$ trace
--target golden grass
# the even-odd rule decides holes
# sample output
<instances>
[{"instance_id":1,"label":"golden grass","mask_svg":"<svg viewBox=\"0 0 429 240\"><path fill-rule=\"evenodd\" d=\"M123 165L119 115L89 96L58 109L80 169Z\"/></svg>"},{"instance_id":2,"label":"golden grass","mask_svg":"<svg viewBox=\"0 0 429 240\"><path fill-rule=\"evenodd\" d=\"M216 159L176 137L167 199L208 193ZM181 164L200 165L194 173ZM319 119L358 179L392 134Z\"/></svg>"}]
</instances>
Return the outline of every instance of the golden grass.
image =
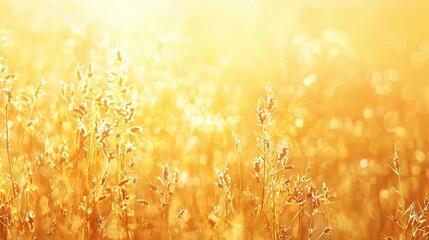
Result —
<instances>
[{"instance_id":1,"label":"golden grass","mask_svg":"<svg viewBox=\"0 0 429 240\"><path fill-rule=\"evenodd\" d=\"M0 239L381 239L425 239L428 235L428 139L429 87L427 83L429 55L426 16L428 5L416 3L357 1L333 6L325 1L262 1L197 3L189 1L128 2L71 0L55 1L42 0L22 3L6 0L0 2L0 132Z\"/></svg>"}]
</instances>

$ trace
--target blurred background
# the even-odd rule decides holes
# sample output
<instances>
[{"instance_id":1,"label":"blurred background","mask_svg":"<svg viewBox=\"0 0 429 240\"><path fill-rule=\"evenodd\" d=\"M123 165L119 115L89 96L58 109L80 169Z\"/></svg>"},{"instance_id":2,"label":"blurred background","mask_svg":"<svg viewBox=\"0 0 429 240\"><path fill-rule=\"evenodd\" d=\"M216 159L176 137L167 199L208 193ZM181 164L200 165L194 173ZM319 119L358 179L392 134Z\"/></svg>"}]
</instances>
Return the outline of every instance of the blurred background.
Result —
<instances>
[{"instance_id":1,"label":"blurred background","mask_svg":"<svg viewBox=\"0 0 429 240\"><path fill-rule=\"evenodd\" d=\"M290 144L292 158L303 171L310 162L312 178L319 182L324 181L333 188L336 197L331 221L338 237L379 238L385 232L391 232L392 224L387 215L395 211L398 196L395 192L397 177L388 167L396 146L400 159L404 194L407 206L412 202L421 203L428 191L429 97L429 2L395 0L387 1L361 0L244 1L138 0L119 1L115 0L52 0L22 1L0 0L0 56L19 77L15 87L36 86L42 77L47 81L47 93L60 94L60 81L70 82L75 80L74 70L78 64L99 63L115 54L111 49L121 49L125 54L130 84L135 87L139 106L136 121L142 124L147 142L138 158L139 169L149 176L158 170L156 163L168 163L181 169L179 200L191 209L198 204L201 211L196 220L205 216L205 209L216 204L216 189L211 187L216 179L214 168L223 168L226 162L235 163L232 132L236 133L243 145L242 161L245 174L251 174L253 160L257 153L255 109L266 85L272 86L277 102L273 139L278 145L286 138ZM49 109L38 112L43 116L52 114ZM254 184L250 176L247 185Z\"/></svg>"}]
</instances>

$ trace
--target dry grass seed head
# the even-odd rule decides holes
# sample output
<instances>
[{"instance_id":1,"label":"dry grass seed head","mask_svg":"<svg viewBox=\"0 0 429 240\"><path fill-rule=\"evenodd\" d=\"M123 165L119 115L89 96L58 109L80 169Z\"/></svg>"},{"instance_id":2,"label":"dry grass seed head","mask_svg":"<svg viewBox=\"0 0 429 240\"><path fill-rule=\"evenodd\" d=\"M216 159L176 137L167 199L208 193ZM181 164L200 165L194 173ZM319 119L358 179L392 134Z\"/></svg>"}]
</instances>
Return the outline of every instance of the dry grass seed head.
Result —
<instances>
[{"instance_id":1,"label":"dry grass seed head","mask_svg":"<svg viewBox=\"0 0 429 240\"><path fill-rule=\"evenodd\" d=\"M260 99L258 104L257 111L257 119L260 125L263 125L264 124L267 117L267 114L265 108L263 106L263 100Z\"/></svg>"}]
</instances>

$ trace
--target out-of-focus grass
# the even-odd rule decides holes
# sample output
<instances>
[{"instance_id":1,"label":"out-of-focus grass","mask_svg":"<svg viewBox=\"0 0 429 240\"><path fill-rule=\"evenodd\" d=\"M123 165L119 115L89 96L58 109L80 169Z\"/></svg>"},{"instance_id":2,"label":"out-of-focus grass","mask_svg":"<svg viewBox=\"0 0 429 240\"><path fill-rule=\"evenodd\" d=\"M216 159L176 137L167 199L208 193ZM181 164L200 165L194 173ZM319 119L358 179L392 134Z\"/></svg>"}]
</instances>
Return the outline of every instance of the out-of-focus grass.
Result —
<instances>
[{"instance_id":1,"label":"out-of-focus grass","mask_svg":"<svg viewBox=\"0 0 429 240\"><path fill-rule=\"evenodd\" d=\"M337 1L224 1L208 2L182 1L23 1L0 1L0 26L1 86L2 90L0 132L4 143L1 148L0 236L13 239L33 237L105 238L239 238L306 238L311 231L313 239L328 237L335 239L354 238L376 239L385 236L403 237L407 234L389 216L406 221L409 212L399 218L412 203L423 208L429 174L427 157L428 153L429 91L428 78L429 40L426 15L429 5L421 2ZM290 177L290 185L312 194L311 185L299 185L296 177L306 175L321 195L324 183L330 190L314 219L294 214L314 209L298 201L286 202L288 189L283 183ZM287 142L288 160L294 167L281 176L276 175L282 164L266 165L265 182L256 182L255 163L263 165L258 156L275 161ZM267 86L271 86L276 106L272 112L269 130L260 128L256 115ZM387 167L395 150L399 155L401 167L396 174ZM269 150L257 139L271 143ZM241 151L234 147L238 141Z\"/></svg>"}]
</instances>

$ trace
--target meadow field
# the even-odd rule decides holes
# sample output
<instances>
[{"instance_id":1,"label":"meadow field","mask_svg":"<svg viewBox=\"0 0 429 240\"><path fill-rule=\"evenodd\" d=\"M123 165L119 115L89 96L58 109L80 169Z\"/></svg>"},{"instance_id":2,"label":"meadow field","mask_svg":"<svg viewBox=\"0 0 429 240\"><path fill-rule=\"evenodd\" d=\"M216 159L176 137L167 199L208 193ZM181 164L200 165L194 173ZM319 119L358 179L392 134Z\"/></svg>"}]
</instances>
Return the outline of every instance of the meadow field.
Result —
<instances>
[{"instance_id":1,"label":"meadow field","mask_svg":"<svg viewBox=\"0 0 429 240\"><path fill-rule=\"evenodd\" d=\"M429 239L429 185L429 3L424 1L330 0L252 1L134 0L36 0L32 1L0 0L0 239L383 239Z\"/></svg>"}]
</instances>

